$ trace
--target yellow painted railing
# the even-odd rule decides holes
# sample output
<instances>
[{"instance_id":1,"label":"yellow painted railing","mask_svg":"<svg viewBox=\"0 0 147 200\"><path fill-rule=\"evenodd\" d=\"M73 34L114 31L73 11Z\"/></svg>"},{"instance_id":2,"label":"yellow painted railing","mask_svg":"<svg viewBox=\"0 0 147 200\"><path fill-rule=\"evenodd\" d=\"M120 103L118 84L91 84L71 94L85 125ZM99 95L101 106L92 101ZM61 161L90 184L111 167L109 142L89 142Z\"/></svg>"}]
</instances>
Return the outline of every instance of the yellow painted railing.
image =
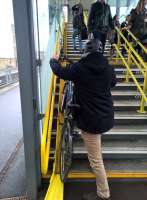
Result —
<instances>
[{"instance_id":1,"label":"yellow painted railing","mask_svg":"<svg viewBox=\"0 0 147 200\"><path fill-rule=\"evenodd\" d=\"M62 126L64 119L64 114L61 113L61 102L63 89L64 85L64 81L60 79L59 94L58 110L57 125L56 140L55 157L54 163L53 172L51 176L50 183L48 190L45 197L45 200L63 200L64 189L64 185L60 178L60 150L61 136L61 132ZM64 35L64 55L66 58L67 52L67 24L65 24ZM66 65L66 61L61 64Z\"/></svg>"},{"instance_id":2,"label":"yellow painted railing","mask_svg":"<svg viewBox=\"0 0 147 200\"><path fill-rule=\"evenodd\" d=\"M116 63L119 57L122 61L127 70L126 75L126 79L127 83L129 80L129 76L131 77L135 84L141 96L140 110L137 112L144 113L145 113L145 109L144 108L145 102L147 102L147 65L143 60L141 56L136 52L132 45L124 36L118 28L116 28L118 39L118 43L116 44L114 44L114 46L117 52L116 61ZM132 67L134 63L139 70L140 72L140 76L141 74L144 80L143 87L142 89L142 87L138 80L136 78L132 71L131 67ZM125 49L128 55L127 61L124 57L121 52L121 40L123 40L123 46Z\"/></svg>"},{"instance_id":3,"label":"yellow painted railing","mask_svg":"<svg viewBox=\"0 0 147 200\"><path fill-rule=\"evenodd\" d=\"M53 119L54 110L55 96L56 82L56 78L52 73L52 76L50 86L50 90L49 94L47 110L45 116L43 131L41 145L41 171L43 175L47 174L49 162L50 145L52 129Z\"/></svg>"},{"instance_id":4,"label":"yellow painted railing","mask_svg":"<svg viewBox=\"0 0 147 200\"><path fill-rule=\"evenodd\" d=\"M146 49L144 45L143 47L143 44L139 41L140 40L136 38L132 33L132 32L127 29L126 30L128 33L128 37L132 39L130 40L132 40L138 45L141 47L142 51L146 53L147 55L147 47Z\"/></svg>"},{"instance_id":5,"label":"yellow painted railing","mask_svg":"<svg viewBox=\"0 0 147 200\"><path fill-rule=\"evenodd\" d=\"M55 96L56 90L56 83L57 79L55 75L52 74L52 78L51 78L49 91L48 100L45 116L43 128L43 132L41 142L41 171L43 175L46 175L48 171L49 162L50 148L51 140L52 128L54 113ZM63 19L59 27L62 27L62 33L60 30L57 32L56 33L56 42L55 47L53 51L53 54L59 55L61 48L61 38L63 37L64 27L64 21Z\"/></svg>"},{"instance_id":6,"label":"yellow painted railing","mask_svg":"<svg viewBox=\"0 0 147 200\"><path fill-rule=\"evenodd\" d=\"M88 19L88 10L85 10L84 13L84 21L87 27Z\"/></svg>"}]
</instances>

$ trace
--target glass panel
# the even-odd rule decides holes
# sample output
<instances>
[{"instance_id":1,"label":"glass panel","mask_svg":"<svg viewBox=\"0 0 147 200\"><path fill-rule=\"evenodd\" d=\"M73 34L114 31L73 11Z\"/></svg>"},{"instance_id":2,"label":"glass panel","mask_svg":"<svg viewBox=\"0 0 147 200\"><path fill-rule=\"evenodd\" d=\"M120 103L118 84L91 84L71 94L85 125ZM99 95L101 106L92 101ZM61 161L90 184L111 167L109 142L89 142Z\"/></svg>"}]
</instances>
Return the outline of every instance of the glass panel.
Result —
<instances>
[{"instance_id":1,"label":"glass panel","mask_svg":"<svg viewBox=\"0 0 147 200\"><path fill-rule=\"evenodd\" d=\"M42 34L42 38L41 36L39 37L43 39L41 40L40 41L40 49L43 50L44 54L42 61L42 65L40 69L40 74L41 88L40 93L41 91L41 98L42 106L41 104L42 112L45 113L46 105L47 105L48 95L51 75L52 73L49 64L50 58L52 57L54 48L55 47L56 33L56 29L58 29L58 25L60 20L60 15L62 10L62 6L64 2L65 1L55 0L49 0L48 5L44 6L44 10L42 5L41 9L43 9L39 12L43 13L43 10L47 12L46 9L48 9L48 14L49 18L48 23L49 28L48 30L45 26L47 23L47 21L45 17L40 18L40 15L38 15L40 19L39 30L40 35L41 33L40 29L42 28L43 29ZM38 3L38 5L38 11L40 8ZM40 3L42 3L42 0L40 0Z\"/></svg>"},{"instance_id":2,"label":"glass panel","mask_svg":"<svg viewBox=\"0 0 147 200\"><path fill-rule=\"evenodd\" d=\"M43 60L46 50L47 50L47 46L49 37L49 17L48 4L48 0L38 0L38 16L39 30L39 34L40 50L40 56Z\"/></svg>"},{"instance_id":3,"label":"glass panel","mask_svg":"<svg viewBox=\"0 0 147 200\"><path fill-rule=\"evenodd\" d=\"M55 17L56 11L56 5L57 1L55 0L49 0L49 21L50 27L52 25L54 17Z\"/></svg>"},{"instance_id":4,"label":"glass panel","mask_svg":"<svg viewBox=\"0 0 147 200\"><path fill-rule=\"evenodd\" d=\"M17 58L16 51L16 43L15 39L14 22L13 16L12 3L10 0L6 0L5 3L2 3L1 1L0 10L0 25L1 29L0 34L0 78L0 85L4 84L8 84L11 82L13 82L14 76L17 72L17 80L18 78L18 74L17 61L16 56Z\"/></svg>"},{"instance_id":5,"label":"glass panel","mask_svg":"<svg viewBox=\"0 0 147 200\"><path fill-rule=\"evenodd\" d=\"M0 2L0 142L0 172L1 176L0 187L0 199L5 199L11 197L20 196L24 196L26 193L25 160L24 158L23 141L22 118L20 96L20 92L18 78L18 70L16 48L15 29L13 11L12 0L5 0Z\"/></svg>"}]
</instances>

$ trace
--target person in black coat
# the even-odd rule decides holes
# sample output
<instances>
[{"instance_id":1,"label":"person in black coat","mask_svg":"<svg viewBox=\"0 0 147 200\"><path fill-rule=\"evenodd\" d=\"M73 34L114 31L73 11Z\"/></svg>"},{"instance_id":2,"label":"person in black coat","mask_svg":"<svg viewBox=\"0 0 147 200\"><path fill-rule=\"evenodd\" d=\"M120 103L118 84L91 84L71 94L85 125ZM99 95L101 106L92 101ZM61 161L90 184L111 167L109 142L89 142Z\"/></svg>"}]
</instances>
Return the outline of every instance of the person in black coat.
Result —
<instances>
[{"instance_id":1,"label":"person in black coat","mask_svg":"<svg viewBox=\"0 0 147 200\"><path fill-rule=\"evenodd\" d=\"M102 52L101 43L99 40L94 39L88 41L85 46L85 55L77 62L66 68L62 68L59 63L57 59L53 58L50 61L50 65L54 74L55 74L61 79L73 81L75 86L75 94L77 102L80 106L80 110L78 116L76 117L78 129L79 127L82 131L82 137L88 150L88 155L91 167L92 167L96 175L97 179L97 189L98 187L97 195L93 197L93 194L87 195L82 199L89 199L93 200L98 199L110 199L110 194L107 180L102 159L100 142L101 144L101 134L106 132L110 130L114 124L114 112L113 103L111 95L111 87L114 87L116 83L116 78L114 70L112 66L108 64L107 59L98 51ZM91 142L89 141L94 140L95 146ZM100 192L100 188L103 192ZM99 169L96 168L99 166ZM91 155L91 151L93 152Z\"/></svg>"},{"instance_id":2,"label":"person in black coat","mask_svg":"<svg viewBox=\"0 0 147 200\"><path fill-rule=\"evenodd\" d=\"M98 1L92 4L91 7L88 20L88 28L89 34L92 33L93 33L94 38L95 38L99 39L102 43L104 48L105 46L107 35L110 30L114 28L112 19L110 7L105 1L106 0L98 0Z\"/></svg>"}]
</instances>

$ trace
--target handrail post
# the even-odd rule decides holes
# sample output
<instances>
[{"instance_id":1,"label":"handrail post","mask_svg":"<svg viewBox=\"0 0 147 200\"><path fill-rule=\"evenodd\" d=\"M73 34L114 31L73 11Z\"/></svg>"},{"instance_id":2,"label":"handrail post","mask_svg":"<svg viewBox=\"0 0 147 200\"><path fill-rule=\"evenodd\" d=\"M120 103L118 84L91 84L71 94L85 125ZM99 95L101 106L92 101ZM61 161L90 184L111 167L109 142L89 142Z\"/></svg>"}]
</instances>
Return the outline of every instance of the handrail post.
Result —
<instances>
[{"instance_id":1,"label":"handrail post","mask_svg":"<svg viewBox=\"0 0 147 200\"><path fill-rule=\"evenodd\" d=\"M67 23L65 23L65 26L64 29L65 27L64 32L64 55L66 58L67 54L67 40L66 42L67 34Z\"/></svg>"},{"instance_id":2,"label":"handrail post","mask_svg":"<svg viewBox=\"0 0 147 200\"><path fill-rule=\"evenodd\" d=\"M129 46L128 55L128 65L130 69L131 67L131 52L132 54L131 49ZM126 74L126 82L129 82L129 71L127 69ZM126 45L126 44L125 43L125 45Z\"/></svg>"},{"instance_id":3,"label":"handrail post","mask_svg":"<svg viewBox=\"0 0 147 200\"><path fill-rule=\"evenodd\" d=\"M144 109L145 100L142 95L140 106L140 110L137 111L140 113L146 113L146 111ZM147 68L145 72L144 82L143 89L145 95L147 91Z\"/></svg>"},{"instance_id":4,"label":"handrail post","mask_svg":"<svg viewBox=\"0 0 147 200\"><path fill-rule=\"evenodd\" d=\"M116 29L117 33L117 44L119 50L121 45L120 35L118 31ZM118 64L118 60L119 54L117 51L116 56L116 64Z\"/></svg>"}]
</instances>

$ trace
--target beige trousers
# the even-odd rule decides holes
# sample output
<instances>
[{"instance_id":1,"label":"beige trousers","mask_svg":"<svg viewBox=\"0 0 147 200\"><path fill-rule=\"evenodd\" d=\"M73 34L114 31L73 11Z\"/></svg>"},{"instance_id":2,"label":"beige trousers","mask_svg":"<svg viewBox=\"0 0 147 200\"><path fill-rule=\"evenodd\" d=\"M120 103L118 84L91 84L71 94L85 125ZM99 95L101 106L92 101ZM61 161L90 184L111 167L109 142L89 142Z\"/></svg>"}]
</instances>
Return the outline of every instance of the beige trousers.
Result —
<instances>
[{"instance_id":1,"label":"beige trousers","mask_svg":"<svg viewBox=\"0 0 147 200\"><path fill-rule=\"evenodd\" d=\"M88 152L88 157L90 164L91 167L93 171L96 176L97 193L99 197L104 198L109 198L110 196L110 192L107 179L106 172L104 166L102 155L101 144L101 135L97 134L92 134L82 131L82 137L84 141L86 148Z\"/></svg>"}]
</instances>

